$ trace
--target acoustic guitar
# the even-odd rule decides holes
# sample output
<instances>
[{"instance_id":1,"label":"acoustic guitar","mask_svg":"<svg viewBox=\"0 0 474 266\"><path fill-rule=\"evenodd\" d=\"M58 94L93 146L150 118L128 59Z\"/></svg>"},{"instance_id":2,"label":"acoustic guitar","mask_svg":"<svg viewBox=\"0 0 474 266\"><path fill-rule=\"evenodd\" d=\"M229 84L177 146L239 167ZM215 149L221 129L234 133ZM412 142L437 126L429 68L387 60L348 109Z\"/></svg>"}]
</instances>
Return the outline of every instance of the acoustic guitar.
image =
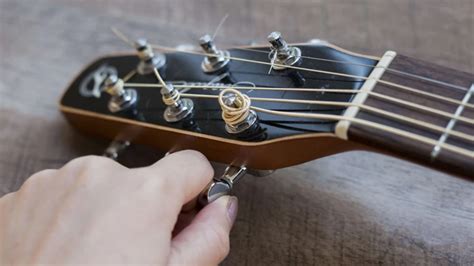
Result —
<instances>
[{"instance_id":1,"label":"acoustic guitar","mask_svg":"<svg viewBox=\"0 0 474 266\"><path fill-rule=\"evenodd\" d=\"M348 51L318 39L307 43L288 44L279 32L272 32L268 37L269 45L226 48L218 48L210 35L203 36L199 41L200 49L172 48L151 44L142 38L134 42L116 29L116 35L134 49L129 54L113 54L97 59L80 72L66 90L60 102L60 108L71 125L86 134L117 141L107 152L108 157L116 157L119 150L129 143L146 144L167 152L189 149L199 150L211 160L230 165L227 172L212 183L207 191L207 201L214 196L229 192L233 184L247 169L270 170L291 166L338 153L355 150L367 150L394 156L465 178L474 179L474 75L439 66L389 51L380 56L369 56Z\"/></svg>"}]
</instances>

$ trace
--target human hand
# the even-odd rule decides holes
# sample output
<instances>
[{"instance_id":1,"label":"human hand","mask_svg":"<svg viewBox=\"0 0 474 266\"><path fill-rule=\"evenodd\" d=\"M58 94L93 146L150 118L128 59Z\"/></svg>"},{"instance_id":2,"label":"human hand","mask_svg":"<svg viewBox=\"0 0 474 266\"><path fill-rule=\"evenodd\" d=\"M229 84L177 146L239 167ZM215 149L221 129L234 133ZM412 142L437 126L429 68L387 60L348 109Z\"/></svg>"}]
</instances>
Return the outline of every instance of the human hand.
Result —
<instances>
[{"instance_id":1,"label":"human hand","mask_svg":"<svg viewBox=\"0 0 474 266\"><path fill-rule=\"evenodd\" d=\"M0 265L23 264L149 264L216 265L224 259L229 251L229 233L237 213L237 198L226 196L218 199L198 212L180 213L184 204L193 201L200 192L212 180L213 170L206 158L200 153L193 151L182 151L167 156L150 167L129 169L107 158L90 156L74 159L59 170L44 170L30 177L17 192L8 194L0 199Z\"/></svg>"}]
</instances>

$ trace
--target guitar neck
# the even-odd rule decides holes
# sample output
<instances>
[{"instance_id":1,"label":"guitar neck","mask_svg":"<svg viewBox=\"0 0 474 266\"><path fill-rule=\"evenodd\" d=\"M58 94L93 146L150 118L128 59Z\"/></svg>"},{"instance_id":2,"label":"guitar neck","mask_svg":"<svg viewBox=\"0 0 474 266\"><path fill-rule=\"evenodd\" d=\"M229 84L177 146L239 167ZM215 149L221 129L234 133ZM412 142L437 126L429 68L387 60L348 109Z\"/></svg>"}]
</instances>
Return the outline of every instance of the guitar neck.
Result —
<instances>
[{"instance_id":1,"label":"guitar neck","mask_svg":"<svg viewBox=\"0 0 474 266\"><path fill-rule=\"evenodd\" d=\"M440 170L466 177L474 177L474 107L474 78L472 74L466 73L443 67L401 55L397 55L390 65L390 69L383 74L382 80L387 82L378 82L372 89L364 103L367 109L361 108L355 118L366 121L373 122L396 129L392 131L381 130L361 124L351 124L348 130L348 139L365 145L382 152L406 159ZM371 107L395 114L389 117L379 113L369 112ZM399 131L407 132L412 138L400 135ZM431 80L419 77L430 77Z\"/></svg>"}]
</instances>

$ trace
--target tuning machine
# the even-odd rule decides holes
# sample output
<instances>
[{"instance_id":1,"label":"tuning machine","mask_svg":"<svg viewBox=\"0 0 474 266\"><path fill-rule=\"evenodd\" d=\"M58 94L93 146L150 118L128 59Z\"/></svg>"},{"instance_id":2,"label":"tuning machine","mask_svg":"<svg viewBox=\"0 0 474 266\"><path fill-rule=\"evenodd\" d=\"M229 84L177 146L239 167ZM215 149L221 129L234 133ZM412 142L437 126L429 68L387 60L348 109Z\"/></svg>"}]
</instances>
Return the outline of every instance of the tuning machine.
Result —
<instances>
[{"instance_id":1,"label":"tuning machine","mask_svg":"<svg viewBox=\"0 0 474 266\"><path fill-rule=\"evenodd\" d=\"M260 125L257 113L250 108L251 104L250 98L246 95L237 90L229 88L222 91L219 95L219 101L222 111L222 117L225 123L225 130L230 134L241 140L252 141L259 141L267 138L266 132Z\"/></svg>"},{"instance_id":2,"label":"tuning machine","mask_svg":"<svg viewBox=\"0 0 474 266\"><path fill-rule=\"evenodd\" d=\"M135 108L137 102L138 96L136 90L132 89L124 89L124 83L122 79L120 79L115 75L111 75L105 80L104 87L105 92L111 95L111 99L110 99L108 104L108 108L110 112L115 113L123 111L127 111Z\"/></svg>"},{"instance_id":3,"label":"tuning machine","mask_svg":"<svg viewBox=\"0 0 474 266\"><path fill-rule=\"evenodd\" d=\"M180 92L171 84L164 84L161 90L162 97L163 101L167 106L164 113L164 119L168 122L177 122L182 120L187 117L192 113L194 106L192 99L184 99L180 98Z\"/></svg>"},{"instance_id":4,"label":"tuning machine","mask_svg":"<svg viewBox=\"0 0 474 266\"><path fill-rule=\"evenodd\" d=\"M234 123L227 122L225 126L226 131L231 134L239 134L249 129L254 126L258 122L258 118L256 112L252 110L248 109L247 111L242 110L242 115L238 118L233 118L230 120L238 120L238 122ZM223 107L231 108L235 109L246 108L242 102L245 101L242 99L243 95L232 91L222 93L222 101L224 105Z\"/></svg>"},{"instance_id":5,"label":"tuning machine","mask_svg":"<svg viewBox=\"0 0 474 266\"><path fill-rule=\"evenodd\" d=\"M201 47L207 55L203 60L201 66L202 70L206 73L210 74L218 72L221 72L226 70L230 61L229 57L230 53L227 51L217 49L214 43L214 41L210 35L205 35L200 38L199 43Z\"/></svg>"},{"instance_id":6,"label":"tuning machine","mask_svg":"<svg viewBox=\"0 0 474 266\"><path fill-rule=\"evenodd\" d=\"M150 45L147 40L142 38L135 41L134 45L138 56L140 60L139 64L137 66L137 72L142 75L152 74L155 68L159 70L165 66L166 62L166 58L164 54L160 53L155 53Z\"/></svg>"},{"instance_id":7,"label":"tuning machine","mask_svg":"<svg viewBox=\"0 0 474 266\"><path fill-rule=\"evenodd\" d=\"M214 178L211 182L201 193L198 200L201 205L204 206L214 201L220 197L231 194L234 185L238 181L246 174L247 168L243 166L235 166L229 165L221 176Z\"/></svg>"},{"instance_id":8,"label":"tuning machine","mask_svg":"<svg viewBox=\"0 0 474 266\"><path fill-rule=\"evenodd\" d=\"M274 64L273 69L278 70L283 70L287 68L286 66L290 66L297 65L301 62L301 50L297 47L293 47L288 45L286 41L282 37L281 32L273 32L268 35L267 39L272 46L269 54L269 58Z\"/></svg>"},{"instance_id":9,"label":"tuning machine","mask_svg":"<svg viewBox=\"0 0 474 266\"><path fill-rule=\"evenodd\" d=\"M240 180L247 174L257 177L263 177L272 174L275 170L259 170L249 169L244 166L240 166L229 165L225 169L223 174L217 177L214 177L213 179L200 194L198 198L198 201L201 206L204 206L214 201L220 197L227 195L231 195L234 187L236 183Z\"/></svg>"},{"instance_id":10,"label":"tuning machine","mask_svg":"<svg viewBox=\"0 0 474 266\"><path fill-rule=\"evenodd\" d=\"M130 146L130 142L129 141L121 140L115 140L111 142L105 151L104 150L103 156L111 159L117 161L120 154L124 151Z\"/></svg>"}]
</instances>

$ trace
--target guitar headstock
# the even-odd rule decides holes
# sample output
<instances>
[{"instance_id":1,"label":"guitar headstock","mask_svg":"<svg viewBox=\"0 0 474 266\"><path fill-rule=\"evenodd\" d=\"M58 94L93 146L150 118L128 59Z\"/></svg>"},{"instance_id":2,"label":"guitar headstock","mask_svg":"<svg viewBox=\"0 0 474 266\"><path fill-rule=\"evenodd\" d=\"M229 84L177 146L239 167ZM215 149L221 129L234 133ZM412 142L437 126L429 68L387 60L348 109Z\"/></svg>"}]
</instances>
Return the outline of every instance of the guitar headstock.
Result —
<instances>
[{"instance_id":1,"label":"guitar headstock","mask_svg":"<svg viewBox=\"0 0 474 266\"><path fill-rule=\"evenodd\" d=\"M270 45L219 49L208 35L200 39L201 51L191 51L163 48L164 53L140 39L134 44L136 50L128 54L116 54L99 58L84 69L68 87L61 101L61 109L72 124L87 133L112 139L121 138L132 142L148 144L164 150L197 149L207 155L210 159L227 163L242 164L258 169L270 169L288 166L349 149L334 137L336 120L303 116L297 114L318 114L324 116L340 116L345 112L356 91L364 84L365 79L355 78L369 76L378 59L349 52L321 41L288 45L277 32L268 37ZM226 121L222 118L223 105L230 107ZM242 110L245 94L250 107L247 111Z\"/></svg>"}]
</instances>

